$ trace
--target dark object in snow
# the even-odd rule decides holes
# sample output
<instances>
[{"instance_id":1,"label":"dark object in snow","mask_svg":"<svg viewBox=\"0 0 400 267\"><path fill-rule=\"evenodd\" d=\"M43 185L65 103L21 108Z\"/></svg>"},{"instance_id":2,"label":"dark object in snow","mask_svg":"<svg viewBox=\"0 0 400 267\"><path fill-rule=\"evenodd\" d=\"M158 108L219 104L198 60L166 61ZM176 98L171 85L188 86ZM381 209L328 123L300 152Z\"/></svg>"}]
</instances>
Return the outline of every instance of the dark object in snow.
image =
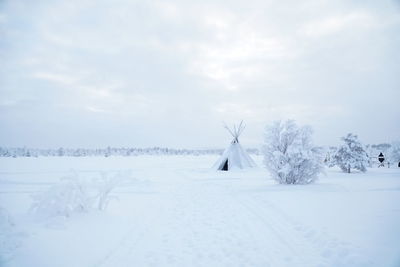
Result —
<instances>
[{"instance_id":1,"label":"dark object in snow","mask_svg":"<svg viewBox=\"0 0 400 267\"><path fill-rule=\"evenodd\" d=\"M381 151L380 154L378 156L378 161L381 163L377 166L380 167L384 167L384 163L383 163L385 159L383 154Z\"/></svg>"},{"instance_id":2,"label":"dark object in snow","mask_svg":"<svg viewBox=\"0 0 400 267\"><path fill-rule=\"evenodd\" d=\"M400 167L400 161L398 164L398 167Z\"/></svg>"},{"instance_id":3,"label":"dark object in snow","mask_svg":"<svg viewBox=\"0 0 400 267\"><path fill-rule=\"evenodd\" d=\"M384 160L384 156L382 152L381 152L378 157L378 160L382 163Z\"/></svg>"},{"instance_id":4,"label":"dark object in snow","mask_svg":"<svg viewBox=\"0 0 400 267\"><path fill-rule=\"evenodd\" d=\"M228 171L228 159L227 159L224 164L221 170L226 171Z\"/></svg>"}]
</instances>

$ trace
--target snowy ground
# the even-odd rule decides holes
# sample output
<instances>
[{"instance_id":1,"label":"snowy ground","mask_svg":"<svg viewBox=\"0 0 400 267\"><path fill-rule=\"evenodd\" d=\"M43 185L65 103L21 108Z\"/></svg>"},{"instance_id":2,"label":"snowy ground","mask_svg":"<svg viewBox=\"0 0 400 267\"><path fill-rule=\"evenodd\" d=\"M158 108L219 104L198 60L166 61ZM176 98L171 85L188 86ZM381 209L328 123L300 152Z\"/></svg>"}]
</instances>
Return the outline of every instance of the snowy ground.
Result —
<instances>
[{"instance_id":1,"label":"snowy ground","mask_svg":"<svg viewBox=\"0 0 400 267\"><path fill-rule=\"evenodd\" d=\"M286 186L274 184L264 169L260 168L249 171L215 172L208 169L218 157L206 156L141 156L135 157L84 158L0 158L0 206L8 210L14 219L15 244L19 247L13 251L13 257L4 262L0 266L39 266L44 267L99 266L312 266L400 266L400 169L371 169L365 174L344 174L333 168L314 185L302 186ZM85 178L95 176L101 171L132 170L132 176L115 189L115 194L120 200L111 202L106 211L75 215L67 219L47 220L34 219L28 210L32 202L31 195L46 189L68 173L72 168ZM261 158L255 158L260 167Z\"/></svg>"}]
</instances>

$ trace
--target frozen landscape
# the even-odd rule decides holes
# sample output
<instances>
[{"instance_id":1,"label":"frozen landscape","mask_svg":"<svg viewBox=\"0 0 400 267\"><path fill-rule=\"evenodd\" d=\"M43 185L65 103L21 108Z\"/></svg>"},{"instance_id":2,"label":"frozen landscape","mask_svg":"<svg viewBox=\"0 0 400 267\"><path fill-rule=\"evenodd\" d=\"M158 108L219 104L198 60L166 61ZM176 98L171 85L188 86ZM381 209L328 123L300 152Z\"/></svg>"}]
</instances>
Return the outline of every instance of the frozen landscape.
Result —
<instances>
[{"instance_id":1,"label":"frozen landscape","mask_svg":"<svg viewBox=\"0 0 400 267\"><path fill-rule=\"evenodd\" d=\"M0 158L0 206L8 211L13 223L8 233L2 235L3 260L0 265L5 267L34 266L48 267L91 266L301 266L400 266L400 168L370 168L367 173L343 173L337 168L328 168L316 183L309 185L280 185L271 179L268 172L263 168L261 157L253 156L258 168L225 172L210 170L218 156L143 156L132 157L76 157ZM67 218L61 217L46 218L35 215L29 210L33 202L32 197L59 182L60 178L71 175L73 169L83 180L99 177L102 172L110 175L121 173L124 177L111 193L115 197L104 211L92 210L88 212L74 213Z\"/></svg>"},{"instance_id":2,"label":"frozen landscape","mask_svg":"<svg viewBox=\"0 0 400 267\"><path fill-rule=\"evenodd\" d=\"M324 1L320 0L259 0L237 1L215 0L194 1L170 0L0 0L0 267L346 267L400 267L400 74L400 0L361 1L357 0Z\"/></svg>"}]
</instances>

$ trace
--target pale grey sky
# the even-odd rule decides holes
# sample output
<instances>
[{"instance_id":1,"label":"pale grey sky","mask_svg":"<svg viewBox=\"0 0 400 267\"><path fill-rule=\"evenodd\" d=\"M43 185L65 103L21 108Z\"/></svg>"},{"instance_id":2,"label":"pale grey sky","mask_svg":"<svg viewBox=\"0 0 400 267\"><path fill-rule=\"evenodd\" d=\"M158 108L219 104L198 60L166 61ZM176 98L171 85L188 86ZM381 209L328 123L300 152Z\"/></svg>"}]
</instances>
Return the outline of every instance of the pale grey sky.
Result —
<instances>
[{"instance_id":1,"label":"pale grey sky","mask_svg":"<svg viewBox=\"0 0 400 267\"><path fill-rule=\"evenodd\" d=\"M389 142L400 138L400 3L394 0L280 1L257 0L243 1L202 1L62 0L0 0L0 145L42 147L164 146L175 147L223 147L230 142L230 136L222 127L223 122L232 123L243 119L247 126L241 140L247 147L255 147L262 142L262 134L265 124L277 119L294 119L301 123L313 126L315 142L322 145L337 144L339 137L349 132L355 132L364 143Z\"/></svg>"}]
</instances>

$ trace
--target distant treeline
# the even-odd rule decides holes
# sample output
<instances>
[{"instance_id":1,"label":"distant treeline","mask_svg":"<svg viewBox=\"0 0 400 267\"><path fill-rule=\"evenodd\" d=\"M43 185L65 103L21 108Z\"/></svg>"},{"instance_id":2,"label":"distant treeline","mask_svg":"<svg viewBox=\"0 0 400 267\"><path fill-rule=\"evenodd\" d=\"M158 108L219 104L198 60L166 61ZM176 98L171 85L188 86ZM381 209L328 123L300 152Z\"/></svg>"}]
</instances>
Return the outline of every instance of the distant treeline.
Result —
<instances>
[{"instance_id":1,"label":"distant treeline","mask_svg":"<svg viewBox=\"0 0 400 267\"><path fill-rule=\"evenodd\" d=\"M128 156L151 155L192 155L196 156L205 155L221 155L225 149L180 149L156 147L146 148L122 148L110 147L94 149L78 148L66 148L46 149L22 147L0 147L0 157L59 157L63 156L68 157L78 157L101 156L107 157L112 156ZM382 144L366 145L365 148L370 158L377 157L380 152L386 153L392 145L385 143ZM245 149L249 154L256 155L260 155L260 150L256 148ZM324 148L327 154L334 154L337 148L335 147Z\"/></svg>"},{"instance_id":2,"label":"distant treeline","mask_svg":"<svg viewBox=\"0 0 400 267\"><path fill-rule=\"evenodd\" d=\"M103 157L116 156L128 156L151 155L192 155L196 156L205 155L219 155L223 153L224 149L181 149L154 147L150 148L117 148L111 147L96 149L92 149L78 148L74 149L70 148L46 149L29 148L25 147L20 148L10 147L0 147L0 157L64 157L84 157L99 156ZM259 154L259 149L247 149L248 154Z\"/></svg>"}]
</instances>

